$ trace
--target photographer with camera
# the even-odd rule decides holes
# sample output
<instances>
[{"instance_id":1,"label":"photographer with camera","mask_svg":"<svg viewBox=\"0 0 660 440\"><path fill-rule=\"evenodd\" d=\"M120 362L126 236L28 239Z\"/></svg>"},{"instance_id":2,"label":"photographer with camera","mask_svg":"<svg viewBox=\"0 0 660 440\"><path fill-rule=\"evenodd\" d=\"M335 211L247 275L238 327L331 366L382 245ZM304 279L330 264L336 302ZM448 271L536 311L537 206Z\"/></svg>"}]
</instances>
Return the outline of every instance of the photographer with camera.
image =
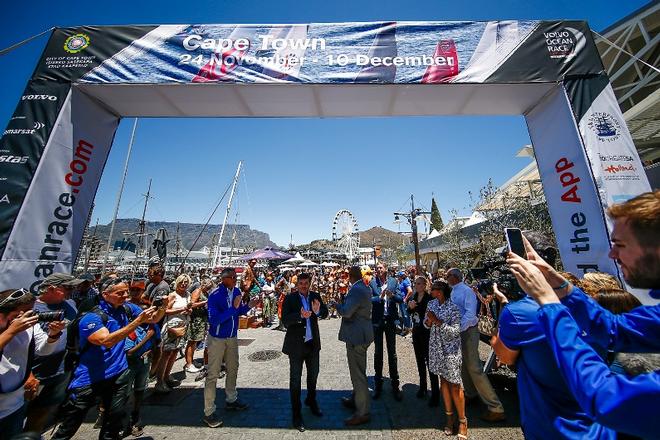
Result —
<instances>
[{"instance_id":1,"label":"photographer with camera","mask_svg":"<svg viewBox=\"0 0 660 440\"><path fill-rule=\"evenodd\" d=\"M34 400L30 401L27 410L26 430L41 433L47 428L54 412L65 399L67 387L70 377L70 372L65 372L64 361L66 350L67 329L65 326L62 337L58 339L54 351L46 356L35 356L33 368L33 373L40 382L40 391ZM72 322L76 317L77 311L74 301L67 298L72 289L71 284L77 281L70 275L62 273L53 273L44 280L39 287L39 295L34 305L33 310L40 315L39 324L44 331L48 330L49 322L58 321Z\"/></svg>"},{"instance_id":2,"label":"photographer with camera","mask_svg":"<svg viewBox=\"0 0 660 440\"><path fill-rule=\"evenodd\" d=\"M129 296L129 284L121 278L113 278L105 281L101 288L101 298L98 306L80 316L72 323L67 340L70 351L69 355L77 361L69 388L68 399L63 406L61 424L52 439L61 440L73 437L83 421L89 409L102 402L105 411L99 437L103 440L119 440L127 400L129 395L131 373L128 366L125 350L125 339L142 324L159 322L165 311L151 306L144 311L134 304L127 303Z\"/></svg>"},{"instance_id":3,"label":"photographer with camera","mask_svg":"<svg viewBox=\"0 0 660 440\"><path fill-rule=\"evenodd\" d=\"M3 437L9 438L23 431L25 415L25 400L33 397L38 390L38 381L30 378L35 356L46 356L55 350L58 342L62 336L65 323L61 321L55 321L48 323L46 333L40 325L36 325L40 320L39 315L32 310L35 300L35 296L25 289L7 290L0 292L0 375L2 379L0 383L0 432Z\"/></svg>"}]
</instances>

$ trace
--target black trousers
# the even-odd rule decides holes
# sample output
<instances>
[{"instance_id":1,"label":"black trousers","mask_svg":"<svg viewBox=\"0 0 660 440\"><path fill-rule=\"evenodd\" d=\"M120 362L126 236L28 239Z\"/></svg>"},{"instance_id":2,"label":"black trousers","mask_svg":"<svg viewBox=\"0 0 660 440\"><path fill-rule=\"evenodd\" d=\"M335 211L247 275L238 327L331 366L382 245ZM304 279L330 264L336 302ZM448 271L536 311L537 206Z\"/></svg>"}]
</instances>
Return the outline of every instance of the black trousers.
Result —
<instances>
[{"instance_id":1,"label":"black trousers","mask_svg":"<svg viewBox=\"0 0 660 440\"><path fill-rule=\"evenodd\" d=\"M51 440L63 440L72 438L80 427L89 409L103 403L105 410L102 427L99 433L99 440L117 440L122 438L120 432L123 426L123 420L125 416L125 409L129 395L130 387L130 373L128 369L116 376L87 386L69 390L69 394L60 412L61 424Z\"/></svg>"},{"instance_id":2,"label":"black trousers","mask_svg":"<svg viewBox=\"0 0 660 440\"><path fill-rule=\"evenodd\" d=\"M319 350L314 349L311 343L304 343L303 346L302 356L289 356L290 366L290 395L293 418L300 417L302 408L301 403L301 383L303 363L307 370L307 394L306 401L311 402L316 402L316 390L319 371Z\"/></svg>"},{"instance_id":3,"label":"black trousers","mask_svg":"<svg viewBox=\"0 0 660 440\"><path fill-rule=\"evenodd\" d=\"M414 350L420 381L420 389L427 390L427 374L429 358L428 354L429 350L429 346L430 332L425 329L414 328L413 330L412 337ZM434 399L439 399L440 393L438 376L428 371L431 387L431 397Z\"/></svg>"},{"instance_id":4,"label":"black trousers","mask_svg":"<svg viewBox=\"0 0 660 440\"><path fill-rule=\"evenodd\" d=\"M375 386L382 389L383 377L383 339L385 338L388 360L389 372L392 388L399 389L399 379L396 349L396 327L394 322L386 322L380 325L373 325L375 350L374 358L375 380Z\"/></svg>"}]
</instances>

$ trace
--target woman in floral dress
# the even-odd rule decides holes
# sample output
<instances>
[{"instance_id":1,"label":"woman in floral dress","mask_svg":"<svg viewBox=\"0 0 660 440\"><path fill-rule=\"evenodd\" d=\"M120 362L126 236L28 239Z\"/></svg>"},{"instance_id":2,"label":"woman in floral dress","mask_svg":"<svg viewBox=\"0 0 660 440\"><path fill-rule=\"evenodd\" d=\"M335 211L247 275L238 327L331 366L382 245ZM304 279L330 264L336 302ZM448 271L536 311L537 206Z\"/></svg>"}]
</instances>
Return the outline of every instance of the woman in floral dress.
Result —
<instances>
[{"instance_id":1,"label":"woman in floral dress","mask_svg":"<svg viewBox=\"0 0 660 440\"><path fill-rule=\"evenodd\" d=\"M445 281L437 281L432 284L431 294L434 299L428 303L424 325L430 329L429 354L429 370L441 377L441 388L446 414L445 435L452 435L455 421L453 407L457 409L459 425L458 434L459 439L467 439L467 420L465 416L465 402L461 376L460 310L450 299L451 288Z\"/></svg>"}]
</instances>

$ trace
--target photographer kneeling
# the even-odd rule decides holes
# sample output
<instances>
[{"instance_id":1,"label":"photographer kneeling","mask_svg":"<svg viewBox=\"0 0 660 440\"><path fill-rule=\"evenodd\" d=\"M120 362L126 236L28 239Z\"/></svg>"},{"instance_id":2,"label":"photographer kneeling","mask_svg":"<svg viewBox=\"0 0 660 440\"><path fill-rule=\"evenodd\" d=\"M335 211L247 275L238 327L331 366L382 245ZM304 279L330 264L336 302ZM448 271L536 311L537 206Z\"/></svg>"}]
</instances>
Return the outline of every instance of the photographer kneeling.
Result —
<instances>
[{"instance_id":1,"label":"photographer kneeling","mask_svg":"<svg viewBox=\"0 0 660 440\"><path fill-rule=\"evenodd\" d=\"M0 432L4 438L9 438L23 431L25 415L25 393L35 394L38 381L33 380L28 384L35 354L43 356L50 354L56 347L56 343L61 336L65 323L60 321L49 323L47 335L40 326L36 325L39 321L39 315L31 311L35 301L34 295L23 289L17 290L7 290L0 292L0 376L2 380L0 384Z\"/></svg>"},{"instance_id":2,"label":"photographer kneeling","mask_svg":"<svg viewBox=\"0 0 660 440\"><path fill-rule=\"evenodd\" d=\"M143 311L137 305L126 302L129 296L129 286L123 279L115 278L106 281L103 286L99 305L83 315L72 324L78 324L70 330L69 341L75 341L74 350L77 350L79 362L74 371L70 385L68 399L62 408L62 418L60 426L52 439L69 439L76 433L90 408L102 403L106 412L98 439L119 439L126 405L130 390L130 373L124 348L126 337L142 324L156 322L163 317L164 310L151 307Z\"/></svg>"}]
</instances>

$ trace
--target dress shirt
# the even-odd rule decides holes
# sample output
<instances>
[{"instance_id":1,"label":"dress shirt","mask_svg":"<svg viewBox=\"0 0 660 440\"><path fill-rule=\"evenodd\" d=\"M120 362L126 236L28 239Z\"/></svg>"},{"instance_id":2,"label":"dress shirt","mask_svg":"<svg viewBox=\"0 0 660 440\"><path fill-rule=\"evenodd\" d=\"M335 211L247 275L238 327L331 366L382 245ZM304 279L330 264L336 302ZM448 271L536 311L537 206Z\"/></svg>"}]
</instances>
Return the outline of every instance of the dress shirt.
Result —
<instances>
[{"instance_id":1,"label":"dress shirt","mask_svg":"<svg viewBox=\"0 0 660 440\"><path fill-rule=\"evenodd\" d=\"M311 325L310 318L306 318L306 325L305 342L307 342L312 340L312 330ZM310 305L308 301L308 296L302 295L304 294L299 294L301 299L302 305L305 311L310 311Z\"/></svg>"},{"instance_id":2,"label":"dress shirt","mask_svg":"<svg viewBox=\"0 0 660 440\"><path fill-rule=\"evenodd\" d=\"M451 300L458 306L461 315L460 330L462 332L473 326L477 325L478 321L477 312L477 305L478 301L475 292L468 286L464 282L460 282L453 286L452 285Z\"/></svg>"}]
</instances>

